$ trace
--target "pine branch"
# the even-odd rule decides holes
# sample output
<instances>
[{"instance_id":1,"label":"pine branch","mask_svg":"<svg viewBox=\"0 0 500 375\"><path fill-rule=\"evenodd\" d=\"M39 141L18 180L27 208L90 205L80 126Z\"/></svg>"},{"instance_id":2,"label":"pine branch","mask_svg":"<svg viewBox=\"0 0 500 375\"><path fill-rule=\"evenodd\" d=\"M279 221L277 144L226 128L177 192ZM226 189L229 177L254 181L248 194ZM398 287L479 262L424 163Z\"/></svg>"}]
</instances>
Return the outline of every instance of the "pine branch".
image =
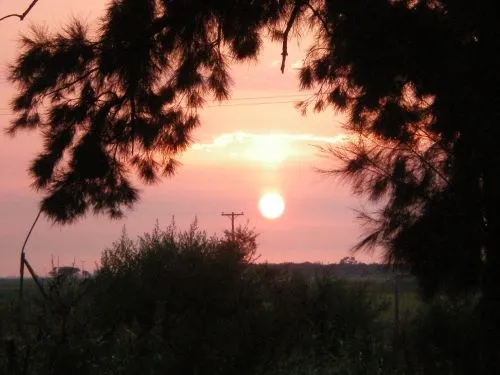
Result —
<instances>
[{"instance_id":1,"label":"pine branch","mask_svg":"<svg viewBox=\"0 0 500 375\"><path fill-rule=\"evenodd\" d=\"M0 21L2 21L8 18L13 17L17 17L21 20L19 21L23 21L24 19L36 4L39 0L33 0L26 10L21 14L10 14L0 18Z\"/></svg>"},{"instance_id":2,"label":"pine branch","mask_svg":"<svg viewBox=\"0 0 500 375\"><path fill-rule=\"evenodd\" d=\"M325 18L320 14L320 11L319 11L310 4L310 2L306 2L305 5L310 9L313 14L321 23L324 29L328 36L332 36L331 35L328 25Z\"/></svg>"}]
</instances>

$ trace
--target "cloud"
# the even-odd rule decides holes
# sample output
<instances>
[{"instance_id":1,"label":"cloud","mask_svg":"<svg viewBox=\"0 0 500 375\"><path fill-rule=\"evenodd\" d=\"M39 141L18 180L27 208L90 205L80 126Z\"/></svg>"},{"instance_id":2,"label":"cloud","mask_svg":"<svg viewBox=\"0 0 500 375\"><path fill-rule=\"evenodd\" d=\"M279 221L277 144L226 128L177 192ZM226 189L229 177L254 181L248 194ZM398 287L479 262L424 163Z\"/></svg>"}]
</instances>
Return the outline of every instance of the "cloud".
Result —
<instances>
[{"instance_id":1,"label":"cloud","mask_svg":"<svg viewBox=\"0 0 500 375\"><path fill-rule=\"evenodd\" d=\"M297 60L291 65L291 69L294 70L298 70L302 68L303 66L304 60L300 59L298 60Z\"/></svg>"},{"instance_id":2,"label":"cloud","mask_svg":"<svg viewBox=\"0 0 500 375\"><path fill-rule=\"evenodd\" d=\"M332 137L312 134L310 133L295 134L277 133L249 133L239 131L241 132L226 133L216 136L209 142L203 143L195 143L190 147L194 150L201 150L210 151L227 147L231 145L250 143L254 141L271 141L291 143L324 144L336 144L344 142L349 139L349 136L345 134L340 134Z\"/></svg>"},{"instance_id":3,"label":"cloud","mask_svg":"<svg viewBox=\"0 0 500 375\"><path fill-rule=\"evenodd\" d=\"M301 69L303 66L303 61L304 60L300 59L298 60L297 60L291 64L289 69L292 71ZM273 68L273 69L280 66L282 62L282 60L274 59L276 60L271 61L268 65L269 68ZM288 65L288 61L286 61L286 65Z\"/></svg>"},{"instance_id":4,"label":"cloud","mask_svg":"<svg viewBox=\"0 0 500 375\"><path fill-rule=\"evenodd\" d=\"M270 65L268 66L273 68L279 66L281 64L281 60L276 60L278 59L274 60L269 64Z\"/></svg>"},{"instance_id":5,"label":"cloud","mask_svg":"<svg viewBox=\"0 0 500 375\"><path fill-rule=\"evenodd\" d=\"M211 142L205 143L194 143L191 147L191 149L196 150L204 150L209 152L213 150L213 149L217 149L224 148L232 144L238 143L240 144L245 142L246 140L251 139L254 134L250 134L242 132L235 132L233 133L225 133L217 136L213 138Z\"/></svg>"},{"instance_id":6,"label":"cloud","mask_svg":"<svg viewBox=\"0 0 500 375\"><path fill-rule=\"evenodd\" d=\"M211 158L220 159L227 159L228 157L234 160L243 160L255 162L260 162L271 165L279 164L288 159L302 159L306 156L313 156L317 151L310 146L317 145L337 144L342 143L349 139L349 135L341 134L334 136L325 136L308 133L291 134L285 133L250 133L239 131L240 132L225 133L214 137L211 141L195 143L191 147L191 153L203 152L206 156L210 152Z\"/></svg>"}]
</instances>

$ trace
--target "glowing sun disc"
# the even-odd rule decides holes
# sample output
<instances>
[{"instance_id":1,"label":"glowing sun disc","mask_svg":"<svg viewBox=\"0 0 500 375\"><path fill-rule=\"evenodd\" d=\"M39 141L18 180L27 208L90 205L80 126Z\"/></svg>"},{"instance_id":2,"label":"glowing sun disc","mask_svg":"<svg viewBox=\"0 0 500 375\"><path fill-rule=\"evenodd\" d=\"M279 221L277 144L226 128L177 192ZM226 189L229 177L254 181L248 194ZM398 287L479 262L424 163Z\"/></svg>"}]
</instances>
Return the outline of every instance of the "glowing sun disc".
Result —
<instances>
[{"instance_id":1,"label":"glowing sun disc","mask_svg":"<svg viewBox=\"0 0 500 375\"><path fill-rule=\"evenodd\" d=\"M261 213L265 218L270 219L275 219L279 217L283 214L285 208L285 204L282 196L278 193L274 192L270 192L265 194L260 198L258 206Z\"/></svg>"}]
</instances>

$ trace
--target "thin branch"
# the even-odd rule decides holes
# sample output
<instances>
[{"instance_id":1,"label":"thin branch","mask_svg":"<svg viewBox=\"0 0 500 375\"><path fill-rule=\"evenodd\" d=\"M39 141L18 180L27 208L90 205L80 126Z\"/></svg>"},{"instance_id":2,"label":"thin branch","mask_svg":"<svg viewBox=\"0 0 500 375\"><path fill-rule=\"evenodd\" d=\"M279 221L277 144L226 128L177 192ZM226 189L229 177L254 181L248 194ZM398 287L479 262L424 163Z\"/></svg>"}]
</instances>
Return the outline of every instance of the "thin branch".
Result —
<instances>
[{"instance_id":1,"label":"thin branch","mask_svg":"<svg viewBox=\"0 0 500 375\"><path fill-rule=\"evenodd\" d=\"M440 177L445 184L449 184L450 182L448 178L440 171L428 160L414 148L408 145L400 143L403 147L395 147L391 148L390 146L384 146L371 139L370 141L374 143L377 147L384 148L388 148L397 151L406 151L411 153L418 158L419 161L425 165L430 169L439 177Z\"/></svg>"},{"instance_id":2,"label":"thin branch","mask_svg":"<svg viewBox=\"0 0 500 375\"><path fill-rule=\"evenodd\" d=\"M32 232L38 220L41 215L42 211L42 209L40 209L26 237L22 247L21 253L24 253L25 251L25 247Z\"/></svg>"},{"instance_id":3,"label":"thin branch","mask_svg":"<svg viewBox=\"0 0 500 375\"><path fill-rule=\"evenodd\" d=\"M220 58L222 58L221 52L222 34L222 24L219 20L217 31L217 38L216 43L218 51L219 57Z\"/></svg>"},{"instance_id":4,"label":"thin branch","mask_svg":"<svg viewBox=\"0 0 500 375\"><path fill-rule=\"evenodd\" d=\"M23 21L24 19L36 4L39 0L33 0L26 10L21 14L10 14L0 18L0 21L2 21L8 18L13 17L17 17L21 20L19 21Z\"/></svg>"},{"instance_id":5,"label":"thin branch","mask_svg":"<svg viewBox=\"0 0 500 375\"><path fill-rule=\"evenodd\" d=\"M328 25L324 17L320 14L318 10L312 6L309 2L306 2L305 5L310 9L313 14L321 23L324 29L328 36L331 36L330 29L329 31Z\"/></svg>"},{"instance_id":6,"label":"thin branch","mask_svg":"<svg viewBox=\"0 0 500 375\"><path fill-rule=\"evenodd\" d=\"M373 143L376 147L388 150L401 151L406 151L411 153L415 156L424 164L430 169L439 177L442 179L445 184L449 184L450 182L448 178L440 171L428 160L420 153L410 146L400 143L400 145L404 147L385 145L381 144L374 139L361 132L357 133L362 137L366 138L369 142ZM425 136L426 135L424 131Z\"/></svg>"},{"instance_id":7,"label":"thin branch","mask_svg":"<svg viewBox=\"0 0 500 375\"><path fill-rule=\"evenodd\" d=\"M98 69L99 68L95 67L91 69L86 73L72 81L69 82L60 87L48 92L41 94L45 97L60 93L62 91L67 89L83 80L84 80L97 71Z\"/></svg>"},{"instance_id":8,"label":"thin branch","mask_svg":"<svg viewBox=\"0 0 500 375\"><path fill-rule=\"evenodd\" d=\"M429 132L422 127L417 124L414 124L414 125L418 131L420 131L427 137L436 144L441 145L442 140L438 138L434 138Z\"/></svg>"},{"instance_id":9,"label":"thin branch","mask_svg":"<svg viewBox=\"0 0 500 375\"><path fill-rule=\"evenodd\" d=\"M350 159L347 155L359 156L358 150L354 150L345 148L339 149L333 146L329 146L325 147L319 146L320 152L329 153L333 155L336 158L343 162ZM371 169L368 165L363 167L363 170L368 172L374 175L382 176L388 178L393 176L385 169L384 169L379 165L373 162L372 158L367 158L367 162L375 169ZM342 174L346 171L343 169L322 169L320 168L316 170L320 173L329 174L335 175ZM398 183L404 183L403 179L398 179ZM352 174L349 178L353 178Z\"/></svg>"},{"instance_id":10,"label":"thin branch","mask_svg":"<svg viewBox=\"0 0 500 375\"><path fill-rule=\"evenodd\" d=\"M38 220L41 215L42 211L42 209L40 209L26 237L22 247L20 257L21 261L20 268L20 284L19 295L21 303L22 303L23 295L24 275L25 259L25 248L29 238Z\"/></svg>"},{"instance_id":11,"label":"thin branch","mask_svg":"<svg viewBox=\"0 0 500 375\"><path fill-rule=\"evenodd\" d=\"M408 146L406 150L414 154L418 159L435 173L442 179L445 184L450 184L450 182L448 178L440 171L429 161L422 155L412 148Z\"/></svg>"},{"instance_id":12,"label":"thin branch","mask_svg":"<svg viewBox=\"0 0 500 375\"><path fill-rule=\"evenodd\" d=\"M291 29L299 13L300 9L304 4L302 1L298 1L295 5L292 11L285 30L283 34L282 58L281 68L281 72L284 73L286 58L288 54L287 50L288 40L288 36Z\"/></svg>"}]
</instances>

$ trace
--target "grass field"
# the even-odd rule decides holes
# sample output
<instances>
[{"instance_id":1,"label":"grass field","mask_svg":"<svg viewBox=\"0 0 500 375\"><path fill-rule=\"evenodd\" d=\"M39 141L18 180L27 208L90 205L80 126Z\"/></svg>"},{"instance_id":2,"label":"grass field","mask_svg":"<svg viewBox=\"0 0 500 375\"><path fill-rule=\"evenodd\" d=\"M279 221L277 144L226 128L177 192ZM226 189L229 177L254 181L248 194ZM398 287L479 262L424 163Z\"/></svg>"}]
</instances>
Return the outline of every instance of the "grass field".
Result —
<instances>
[{"instance_id":1,"label":"grass field","mask_svg":"<svg viewBox=\"0 0 500 375\"><path fill-rule=\"evenodd\" d=\"M0 307L11 302L15 301L19 294L19 278L0 278ZM36 293L37 293L36 286L32 279L27 278L24 282L24 293L28 298Z\"/></svg>"},{"instance_id":2,"label":"grass field","mask_svg":"<svg viewBox=\"0 0 500 375\"><path fill-rule=\"evenodd\" d=\"M391 280L386 280L376 279L372 280L368 278L362 280L346 278L352 282L360 282L366 285L370 292L382 301L387 305L386 309L381 317L383 320L390 321L394 319L395 307L395 301L394 282ZM403 319L411 317L422 306L422 302L418 296L416 282L411 279L400 281L398 286L399 292L399 302L400 318ZM11 302L15 301L19 293L19 278L0 278L0 307ZM39 293L34 282L31 278L26 278L24 282L24 295L28 298Z\"/></svg>"},{"instance_id":3,"label":"grass field","mask_svg":"<svg viewBox=\"0 0 500 375\"><path fill-rule=\"evenodd\" d=\"M418 294L416 281L412 280L406 280L398 282L398 294L400 319L408 318L412 316L421 308L423 303ZM369 284L369 289L383 301L387 303L387 308L381 317L384 319L390 320L394 319L395 311L395 305L396 295L394 281L386 281L384 282L374 282Z\"/></svg>"}]
</instances>

